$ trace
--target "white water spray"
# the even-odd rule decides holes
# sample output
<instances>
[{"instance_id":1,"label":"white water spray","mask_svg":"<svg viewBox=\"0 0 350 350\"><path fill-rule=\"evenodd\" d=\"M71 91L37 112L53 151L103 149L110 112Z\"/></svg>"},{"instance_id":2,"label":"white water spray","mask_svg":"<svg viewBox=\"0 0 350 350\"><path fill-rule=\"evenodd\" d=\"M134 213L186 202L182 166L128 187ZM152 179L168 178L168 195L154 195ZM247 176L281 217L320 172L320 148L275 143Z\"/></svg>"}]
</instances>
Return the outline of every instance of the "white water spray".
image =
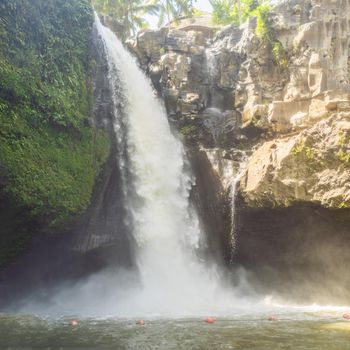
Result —
<instances>
[{"instance_id":1,"label":"white water spray","mask_svg":"<svg viewBox=\"0 0 350 350\"><path fill-rule=\"evenodd\" d=\"M104 271L92 276L86 281L60 286L51 297L44 301L34 297L28 299L19 312L25 313L71 315L107 318L141 317L146 318L154 317L215 316L227 316L257 313L275 306L269 301L255 301L245 295L252 290L245 282L244 273L239 288L225 288L215 268L206 264L196 256L196 251L202 239L197 217L190 207L189 198L191 179L184 171L185 156L182 145L171 132L163 105L154 95L149 81L139 68L134 60L111 31L103 26L96 17L96 26L105 46L112 89L118 87L119 91L112 94L115 106L115 130L121 158L127 153L126 159L119 159L125 196L129 194L127 184L130 174L137 195L127 203L127 209L131 212L134 230L133 234L138 246L136 253L139 275L135 275L135 271ZM238 183L239 175L232 184L233 196ZM121 116L117 106L123 103ZM118 100L122 94L123 100Z\"/></svg>"},{"instance_id":2,"label":"white water spray","mask_svg":"<svg viewBox=\"0 0 350 350\"><path fill-rule=\"evenodd\" d=\"M226 308L227 304L223 303L224 296L214 268L202 265L195 253L202 238L197 218L189 203L189 192L191 185L191 178L184 171L184 150L181 143L171 132L163 105L155 96L148 79L138 67L134 59L112 32L101 24L98 18L96 18L97 29L105 45L110 73L118 75L118 79L122 82L125 101L125 111L128 133L127 144L129 160L129 171L132 175L138 199L129 202L134 224L134 236L138 245L137 260L142 284L139 289L129 291L123 301L123 307L117 309L122 313L134 313L143 312L155 314L195 314L218 310L219 304ZM116 125L120 116L116 115ZM116 131L120 131L117 126Z\"/></svg>"},{"instance_id":3,"label":"white water spray","mask_svg":"<svg viewBox=\"0 0 350 350\"><path fill-rule=\"evenodd\" d=\"M95 27L104 45L107 60L114 107L115 127L120 170L122 177L123 192L127 199L126 208L131 217L132 233L137 245L135 254L138 270L116 271L109 269L92 276L86 281L71 285L62 286L50 300L50 304L30 300L21 311L49 314L65 314L98 317L178 317L238 314L250 308L251 303L243 297L240 289L224 288L217 267L203 262L196 253L203 240L197 216L190 204L189 195L192 184L192 178L184 169L186 161L183 146L171 131L165 110L161 102L154 94L149 80L138 67L136 61L124 47L112 31L102 25L96 15ZM244 292L248 289L243 283Z\"/></svg>"}]
</instances>

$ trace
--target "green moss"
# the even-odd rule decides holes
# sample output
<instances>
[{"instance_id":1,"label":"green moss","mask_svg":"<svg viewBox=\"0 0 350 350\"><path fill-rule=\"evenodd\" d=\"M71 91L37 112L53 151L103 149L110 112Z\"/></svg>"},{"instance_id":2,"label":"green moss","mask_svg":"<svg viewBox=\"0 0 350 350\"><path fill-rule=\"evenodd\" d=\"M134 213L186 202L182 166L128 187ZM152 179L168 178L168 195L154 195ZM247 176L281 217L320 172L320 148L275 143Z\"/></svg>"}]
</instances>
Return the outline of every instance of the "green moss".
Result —
<instances>
[{"instance_id":1,"label":"green moss","mask_svg":"<svg viewBox=\"0 0 350 350\"><path fill-rule=\"evenodd\" d=\"M230 24L234 24L238 25L241 23L246 21L249 17L254 15L256 9L264 4L264 0L240 0L240 7L237 1L233 0L209 0L213 8L213 12L212 14L214 23L226 25Z\"/></svg>"},{"instance_id":2,"label":"green moss","mask_svg":"<svg viewBox=\"0 0 350 350\"><path fill-rule=\"evenodd\" d=\"M194 125L187 125L183 127L180 130L180 132L183 136L188 137L196 133L197 131L197 127Z\"/></svg>"},{"instance_id":3,"label":"green moss","mask_svg":"<svg viewBox=\"0 0 350 350\"><path fill-rule=\"evenodd\" d=\"M251 15L256 17L257 19L256 35L264 41L270 47L275 63L280 67L284 69L288 68L288 60L287 53L282 44L279 40L277 40L275 31L271 17L272 12L272 8L267 2L263 2L253 11Z\"/></svg>"},{"instance_id":4,"label":"green moss","mask_svg":"<svg viewBox=\"0 0 350 350\"><path fill-rule=\"evenodd\" d=\"M0 136L0 164L8 169L11 185L5 189L17 203L32 208L33 214L48 215L52 216L54 221L65 220L70 214L80 212L89 204L93 186L99 170L109 153L109 138L103 131L85 127L80 129L80 134L76 136L50 128L32 128L24 123L22 119L14 120L10 128L5 124L0 115L0 128L6 132L5 137ZM13 136L11 127L15 127L17 133Z\"/></svg>"},{"instance_id":5,"label":"green moss","mask_svg":"<svg viewBox=\"0 0 350 350\"><path fill-rule=\"evenodd\" d=\"M270 23L270 16L272 8L268 3L262 2L251 14L251 16L257 17L256 35L261 38L271 37L272 35L272 27Z\"/></svg>"},{"instance_id":6,"label":"green moss","mask_svg":"<svg viewBox=\"0 0 350 350\"><path fill-rule=\"evenodd\" d=\"M336 155L339 160L347 165L349 164L350 160L350 152L346 149L348 149L348 145L350 144L350 140L348 135L342 130L340 130L338 134L338 142L339 150L336 154Z\"/></svg>"},{"instance_id":7,"label":"green moss","mask_svg":"<svg viewBox=\"0 0 350 350\"><path fill-rule=\"evenodd\" d=\"M312 160L316 157L315 156L313 149L305 145L305 140L302 140L293 148L292 153L295 156L302 155L306 157L307 159Z\"/></svg>"},{"instance_id":8,"label":"green moss","mask_svg":"<svg viewBox=\"0 0 350 350\"><path fill-rule=\"evenodd\" d=\"M341 150L338 152L337 153L337 158L342 162L346 164L349 164L350 160L350 152L345 152Z\"/></svg>"},{"instance_id":9,"label":"green moss","mask_svg":"<svg viewBox=\"0 0 350 350\"><path fill-rule=\"evenodd\" d=\"M89 46L93 17L91 6L89 0L5 0L0 5L0 40L2 44L0 48L0 166L6 176L7 185L3 191L20 207L30 208L32 215L45 217L53 225L58 224L81 212L89 205L94 184L102 165L110 153L110 137L107 132L87 125L92 102L92 88L89 82L93 64L89 58Z\"/></svg>"},{"instance_id":10,"label":"green moss","mask_svg":"<svg viewBox=\"0 0 350 350\"><path fill-rule=\"evenodd\" d=\"M272 45L272 51L275 62L281 67L286 69L287 67L288 69L288 62L287 55L286 51L283 46L279 41L275 40Z\"/></svg>"}]
</instances>

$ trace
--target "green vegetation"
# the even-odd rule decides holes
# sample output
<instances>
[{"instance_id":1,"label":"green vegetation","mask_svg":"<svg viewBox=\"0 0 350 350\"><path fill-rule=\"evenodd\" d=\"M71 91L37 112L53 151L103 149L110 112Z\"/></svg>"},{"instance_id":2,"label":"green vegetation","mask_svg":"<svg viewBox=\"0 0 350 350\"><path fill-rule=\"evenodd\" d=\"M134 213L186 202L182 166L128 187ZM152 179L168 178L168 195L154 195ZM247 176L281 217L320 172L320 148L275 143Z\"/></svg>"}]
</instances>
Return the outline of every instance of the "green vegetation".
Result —
<instances>
[{"instance_id":1,"label":"green vegetation","mask_svg":"<svg viewBox=\"0 0 350 350\"><path fill-rule=\"evenodd\" d=\"M244 22L250 17L257 17L256 35L264 41L270 48L275 62L282 68L287 68L288 64L287 54L281 43L277 39L271 21L271 14L272 8L267 0L209 0L213 8L213 19L215 23L224 25L233 24L239 25L239 24Z\"/></svg>"},{"instance_id":2,"label":"green vegetation","mask_svg":"<svg viewBox=\"0 0 350 350\"><path fill-rule=\"evenodd\" d=\"M253 13L251 13L252 16L257 17L257 20L256 35L261 38L267 39L272 37L273 35L273 30L270 21L270 16L272 8L269 4L265 2L261 2L259 6L255 9Z\"/></svg>"},{"instance_id":3,"label":"green vegetation","mask_svg":"<svg viewBox=\"0 0 350 350\"><path fill-rule=\"evenodd\" d=\"M349 164L350 160L350 152L345 152L341 150L340 151L336 153L338 154L337 155L338 159L346 164Z\"/></svg>"},{"instance_id":4,"label":"green vegetation","mask_svg":"<svg viewBox=\"0 0 350 350\"><path fill-rule=\"evenodd\" d=\"M158 15L158 26L160 27L167 23L174 21L176 22L181 16L191 16L194 10L192 0L110 0L92 0L94 8L100 13L109 15L118 20L124 29L122 36L122 40L124 40L131 34L135 35L137 30L148 27L148 23L145 18L145 15Z\"/></svg>"},{"instance_id":5,"label":"green vegetation","mask_svg":"<svg viewBox=\"0 0 350 350\"><path fill-rule=\"evenodd\" d=\"M187 126L183 126L180 130L180 132L183 136L188 137L196 133L197 131L197 126L195 125L185 125Z\"/></svg>"},{"instance_id":6,"label":"green vegetation","mask_svg":"<svg viewBox=\"0 0 350 350\"><path fill-rule=\"evenodd\" d=\"M157 8L157 12L159 16L158 21L158 27L162 26L166 23L170 24L173 20L175 23L182 17L189 17L193 15L194 11L193 4L193 0L152 0L152 2Z\"/></svg>"},{"instance_id":7,"label":"green vegetation","mask_svg":"<svg viewBox=\"0 0 350 350\"><path fill-rule=\"evenodd\" d=\"M349 164L350 160L350 153L347 149L350 143L350 140L348 135L342 130L340 130L338 134L338 145L340 149L339 150L336 154L339 160L346 164Z\"/></svg>"},{"instance_id":8,"label":"green vegetation","mask_svg":"<svg viewBox=\"0 0 350 350\"><path fill-rule=\"evenodd\" d=\"M267 3L263 3L257 7L251 15L257 17L257 23L256 32L257 36L261 38L270 48L274 59L276 64L283 69L288 68L288 60L287 53L280 41L277 40L275 31L272 25L271 19L271 15L272 7Z\"/></svg>"},{"instance_id":9,"label":"green vegetation","mask_svg":"<svg viewBox=\"0 0 350 350\"><path fill-rule=\"evenodd\" d=\"M0 159L1 177L5 178L6 185L2 190L18 207L30 208L32 215L43 217L52 225L60 223L83 211L89 205L95 181L110 151L110 137L105 131L89 126L88 119L92 102L92 89L89 80L92 68L89 56L89 45L93 18L92 9L88 0L3 0L0 5Z\"/></svg>"},{"instance_id":10,"label":"green vegetation","mask_svg":"<svg viewBox=\"0 0 350 350\"><path fill-rule=\"evenodd\" d=\"M343 201L343 202L340 203L338 207L340 209L344 209L348 208L348 204L347 203Z\"/></svg>"},{"instance_id":11,"label":"green vegetation","mask_svg":"<svg viewBox=\"0 0 350 350\"><path fill-rule=\"evenodd\" d=\"M263 0L209 0L209 1L213 8L213 21L217 24L221 24L225 25L232 24L238 24L242 23L248 19L248 17L253 15L257 8L263 6Z\"/></svg>"},{"instance_id":12,"label":"green vegetation","mask_svg":"<svg viewBox=\"0 0 350 350\"><path fill-rule=\"evenodd\" d=\"M302 140L293 148L292 153L295 156L302 155L306 156L307 159L311 160L315 158L315 156L314 152L312 148L305 145L305 140Z\"/></svg>"},{"instance_id":13,"label":"green vegetation","mask_svg":"<svg viewBox=\"0 0 350 350\"><path fill-rule=\"evenodd\" d=\"M272 52L276 63L282 68L288 68L288 60L286 51L282 45L278 40L276 40L272 42Z\"/></svg>"},{"instance_id":14,"label":"green vegetation","mask_svg":"<svg viewBox=\"0 0 350 350\"><path fill-rule=\"evenodd\" d=\"M158 7L154 4L149 1L139 0L127 0L129 1L121 0L92 0L92 3L97 12L102 14L106 14L117 19L120 23L123 29L122 38L120 39L124 40L131 34L135 35L137 30L144 28L148 26L148 24L144 17L147 14L154 14L158 11Z\"/></svg>"}]
</instances>

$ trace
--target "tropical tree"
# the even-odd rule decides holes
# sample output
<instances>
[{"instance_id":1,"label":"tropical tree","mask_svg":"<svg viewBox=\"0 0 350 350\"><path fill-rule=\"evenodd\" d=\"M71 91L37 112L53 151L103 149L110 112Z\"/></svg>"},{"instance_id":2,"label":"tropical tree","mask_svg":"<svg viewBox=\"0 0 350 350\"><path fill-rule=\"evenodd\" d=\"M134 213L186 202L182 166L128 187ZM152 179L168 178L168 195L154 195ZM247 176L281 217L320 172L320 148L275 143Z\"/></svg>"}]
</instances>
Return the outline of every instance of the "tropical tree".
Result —
<instances>
[{"instance_id":1,"label":"tropical tree","mask_svg":"<svg viewBox=\"0 0 350 350\"><path fill-rule=\"evenodd\" d=\"M249 16L253 14L256 9L264 3L264 0L209 0L209 1L213 8L213 19L215 23L225 25L234 23L239 24L245 21Z\"/></svg>"},{"instance_id":2,"label":"tropical tree","mask_svg":"<svg viewBox=\"0 0 350 350\"><path fill-rule=\"evenodd\" d=\"M236 7L235 0L209 0L210 3L213 9L213 10L212 14L214 23L226 25L234 23L236 24L240 23L238 13Z\"/></svg>"},{"instance_id":3,"label":"tropical tree","mask_svg":"<svg viewBox=\"0 0 350 350\"><path fill-rule=\"evenodd\" d=\"M193 0L152 0L151 4L157 7L157 11L158 17L158 27L162 27L166 21L169 26L172 21L176 22L182 17L187 17L192 16L194 10L193 5Z\"/></svg>"},{"instance_id":4,"label":"tropical tree","mask_svg":"<svg viewBox=\"0 0 350 350\"><path fill-rule=\"evenodd\" d=\"M143 28L148 26L148 24L144 17L147 14L157 14L159 10L158 7L149 1L139 0L92 0L94 6L97 11L103 14L107 14L117 19L121 24L124 29L124 38L131 34L136 34L137 29Z\"/></svg>"}]
</instances>

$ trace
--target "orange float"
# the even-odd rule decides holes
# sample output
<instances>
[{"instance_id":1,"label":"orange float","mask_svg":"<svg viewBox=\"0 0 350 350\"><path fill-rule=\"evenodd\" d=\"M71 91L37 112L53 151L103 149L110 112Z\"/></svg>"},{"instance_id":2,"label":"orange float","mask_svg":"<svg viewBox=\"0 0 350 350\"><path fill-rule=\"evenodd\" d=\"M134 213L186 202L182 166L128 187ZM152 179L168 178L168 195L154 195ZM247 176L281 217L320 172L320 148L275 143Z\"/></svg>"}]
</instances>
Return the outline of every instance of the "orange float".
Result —
<instances>
[{"instance_id":1,"label":"orange float","mask_svg":"<svg viewBox=\"0 0 350 350\"><path fill-rule=\"evenodd\" d=\"M209 318L208 316L205 320L205 322L209 324L213 324L215 321L215 319L214 318L209 316Z\"/></svg>"}]
</instances>

